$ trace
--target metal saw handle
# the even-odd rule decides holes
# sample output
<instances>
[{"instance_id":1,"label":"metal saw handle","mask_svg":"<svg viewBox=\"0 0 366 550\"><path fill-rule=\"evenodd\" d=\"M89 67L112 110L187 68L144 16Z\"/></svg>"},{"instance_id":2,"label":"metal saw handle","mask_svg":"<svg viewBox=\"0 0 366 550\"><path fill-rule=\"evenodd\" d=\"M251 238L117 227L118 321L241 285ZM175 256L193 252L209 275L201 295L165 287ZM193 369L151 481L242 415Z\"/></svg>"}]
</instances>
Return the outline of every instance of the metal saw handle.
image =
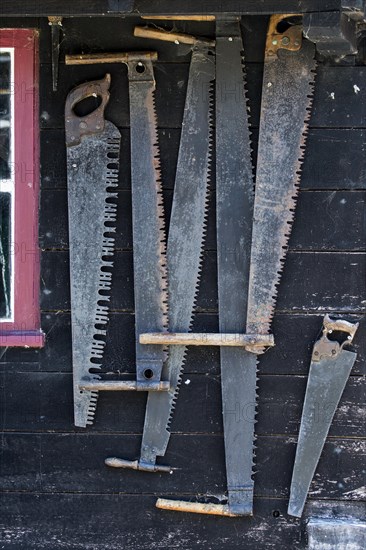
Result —
<instances>
[{"instance_id":1,"label":"metal saw handle","mask_svg":"<svg viewBox=\"0 0 366 550\"><path fill-rule=\"evenodd\" d=\"M105 108L110 98L109 89L111 80L111 76L107 73L103 79L88 82L81 84L73 89L67 96L65 107L65 121L66 145L71 146L78 145L81 141L81 137L101 133L104 129L105 123L104 114ZM74 111L75 106L80 102L89 97L101 97L101 103L94 111L84 116L78 116Z\"/></svg>"}]
</instances>

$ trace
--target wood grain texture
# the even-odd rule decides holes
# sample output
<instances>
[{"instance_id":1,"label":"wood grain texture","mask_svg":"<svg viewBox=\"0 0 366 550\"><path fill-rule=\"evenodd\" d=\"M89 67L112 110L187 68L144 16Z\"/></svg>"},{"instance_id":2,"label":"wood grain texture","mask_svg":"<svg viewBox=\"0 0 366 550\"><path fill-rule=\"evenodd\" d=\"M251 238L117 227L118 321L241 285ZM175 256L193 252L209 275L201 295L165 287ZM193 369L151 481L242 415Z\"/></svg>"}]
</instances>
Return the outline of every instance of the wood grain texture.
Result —
<instances>
[{"instance_id":1,"label":"wood grain texture","mask_svg":"<svg viewBox=\"0 0 366 550\"><path fill-rule=\"evenodd\" d=\"M283 273L277 303L277 311L304 313L305 312L324 312L363 313L366 309L366 290L363 283L366 275L366 254L355 252L344 254L336 252L301 252L289 251ZM68 253L64 251L44 251L41 258L42 274L41 303L42 309L47 311L70 310L68 270ZM131 312L133 308L132 252L128 251L117 251L114 256L114 272L110 306L111 310ZM202 312L206 311L217 312L217 273L216 255L214 251L204 252L200 287L197 300L196 311ZM330 279L336 276L342 277L342 284L335 288L330 286Z\"/></svg>"},{"instance_id":2,"label":"wood grain texture","mask_svg":"<svg viewBox=\"0 0 366 550\"><path fill-rule=\"evenodd\" d=\"M46 428L52 432L73 433L82 431L73 426L72 378L71 373L39 372L24 372L21 366L19 371L6 371L1 373L0 378L1 387L6 391L7 397L0 405L0 421L5 432L33 432L42 433ZM258 385L258 423L255 430L258 435L278 434L296 436L298 432L306 386L306 375L288 377L287 375L260 375ZM186 372L172 425L173 434L222 434L221 397L220 378L218 374ZM144 419L144 404L147 397L143 394L104 392L99 395L99 401L95 425L87 429L87 433L109 433L132 434L141 433ZM365 416L362 404L364 388L363 378L353 374L348 381L330 430L330 437L358 438L363 436ZM330 403L319 403L316 413L320 422L326 417ZM245 408L241 411L236 403L232 405L232 414L239 419L246 414ZM286 388L286 401L283 395L283 388Z\"/></svg>"},{"instance_id":3,"label":"wood grain texture","mask_svg":"<svg viewBox=\"0 0 366 550\"><path fill-rule=\"evenodd\" d=\"M341 66L333 67L319 65L316 78L313 113L310 122L310 128L362 128L365 124L365 90L362 84L365 78L366 68ZM45 63L41 68L41 78L45 84L41 88L41 128L63 128L63 110L64 100L70 88L70 83L77 84L89 80L102 79L107 71L112 75L112 83L110 88L111 98L106 111L106 117L119 127L129 127L128 105L127 70L123 65L118 64L71 66L60 65L58 92L52 92L51 77L51 65ZM159 61L153 65L157 85L156 92L156 103L159 128L179 128L181 124L189 64L185 63L166 63ZM260 96L262 76L262 64L252 63L246 67L248 96L252 127L258 127L260 104L258 100ZM238 82L237 94L241 94L242 82ZM354 85L361 90L355 91ZM140 49L147 49L144 44Z\"/></svg>"},{"instance_id":4,"label":"wood grain texture","mask_svg":"<svg viewBox=\"0 0 366 550\"><path fill-rule=\"evenodd\" d=\"M309 130L300 188L304 190L366 190L366 157L364 153L366 148L366 129L332 129L323 128ZM41 163L42 175L41 180L42 190L66 188L66 174L65 169L66 163L64 143L65 139L63 129L50 129L41 132ZM180 129L162 129L158 131L162 163L162 181L164 189L171 191L174 187L175 168L178 154ZM129 134L128 129L121 129L122 137L120 155L121 164L119 178L119 189L130 189L130 157ZM257 131L253 130L254 159L257 143Z\"/></svg>"},{"instance_id":5,"label":"wood grain texture","mask_svg":"<svg viewBox=\"0 0 366 550\"><path fill-rule=\"evenodd\" d=\"M119 125L122 135L116 258L103 374L107 379L121 379L121 373L132 374L135 369L128 102L126 69L121 66L65 67L64 54L156 49L157 108L166 216L169 221L190 55L190 48L133 37L131 29L142 21L138 14L128 17L64 17L61 50L60 86L57 94L51 92L50 37L48 23L39 10L33 18L2 18L2 26L39 26L41 65L41 207L40 214L42 325L48 340L43 350L9 349L0 359L0 424L2 428L0 463L0 547L14 550L113 549L121 547L129 550L256 549L292 550L306 547L305 525L310 516L364 518L364 403L366 366L365 223L366 157L365 68L346 60L319 64L314 105L303 168L298 207L272 328L277 344L259 359L256 486L253 518L221 518L156 510L157 496L225 504L226 488L222 431L219 348L189 348L167 456L161 463L179 467L172 475L108 469L103 463L106 456L138 457L147 395L100 393L95 425L85 431L73 426L70 306L69 299L67 207L63 107L67 92L76 84L112 73L112 94L106 117ZM319 335L325 311L361 324L352 347L359 353L338 408L311 489L303 520L287 517L287 500L312 346ZM218 332L215 233L215 184L213 180L201 287L193 327L196 332ZM268 16L262 15L242 18L255 160L258 134L263 53ZM179 32L213 38L213 22L179 22L174 27ZM287 2L246 2L247 10L265 11L266 7L282 11ZM334 9L338 0L323 2L311 0L301 3L302 10ZM196 13L208 4L188 1L185 9ZM321 403L317 412L320 422L327 414L327 403ZM75 14L81 3L75 1L69 15ZM158 22L163 29L172 28L171 22ZM109 9L118 9L118 0L108 3ZM233 404L233 415L246 414ZM153 2L155 11L165 3ZM10 13L10 3L4 4L3 10ZM98 9L92 1L86 9Z\"/></svg>"}]
</instances>

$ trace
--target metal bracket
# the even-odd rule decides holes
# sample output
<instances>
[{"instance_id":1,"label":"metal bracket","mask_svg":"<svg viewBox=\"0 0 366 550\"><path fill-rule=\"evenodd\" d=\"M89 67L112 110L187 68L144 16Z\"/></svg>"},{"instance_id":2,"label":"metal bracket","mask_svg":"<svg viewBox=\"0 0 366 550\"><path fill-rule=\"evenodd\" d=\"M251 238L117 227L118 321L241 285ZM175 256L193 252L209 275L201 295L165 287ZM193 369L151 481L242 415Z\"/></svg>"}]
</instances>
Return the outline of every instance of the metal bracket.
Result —
<instances>
[{"instance_id":1,"label":"metal bracket","mask_svg":"<svg viewBox=\"0 0 366 550\"><path fill-rule=\"evenodd\" d=\"M60 40L62 28L62 23L63 17L59 16L49 16L48 21L51 28L51 44L52 66L52 77L53 91L56 92L57 91L58 83L59 59Z\"/></svg>"}]
</instances>

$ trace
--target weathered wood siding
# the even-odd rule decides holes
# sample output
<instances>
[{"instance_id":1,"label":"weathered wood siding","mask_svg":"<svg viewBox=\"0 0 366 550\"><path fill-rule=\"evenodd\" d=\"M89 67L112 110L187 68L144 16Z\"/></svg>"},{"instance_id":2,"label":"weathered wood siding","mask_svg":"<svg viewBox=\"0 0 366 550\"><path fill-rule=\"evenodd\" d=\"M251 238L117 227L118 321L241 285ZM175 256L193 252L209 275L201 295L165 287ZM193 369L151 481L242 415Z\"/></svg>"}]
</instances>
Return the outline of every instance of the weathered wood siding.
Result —
<instances>
[{"instance_id":1,"label":"weathered wood siding","mask_svg":"<svg viewBox=\"0 0 366 550\"><path fill-rule=\"evenodd\" d=\"M65 19L58 92L52 93L49 27L45 18L30 20L1 20L1 26L36 26L40 28L41 207L40 216L42 323L48 341L41 351L11 349L2 357L0 367L0 420L2 429L0 459L0 549L155 549L292 549L305 547L304 522L286 516L288 495L311 348L320 330L323 313L329 312L362 322L355 343L359 356L336 414L312 485L306 514L363 516L365 479L364 470L366 323L365 201L366 179L366 67L346 60L338 64L320 62L297 213L273 326L277 346L260 359L259 371L258 441L254 519L231 519L159 511L154 508L156 496L222 498L226 489L221 412L219 350L210 348L190 349L174 420L166 462L180 468L172 475L108 469L103 463L106 456L138 457L146 397L142 394L100 394L95 425L84 431L73 426L66 176L63 113L66 94L76 84L112 73L111 99L105 115L122 129L117 245L112 297L112 310L105 361L107 371L134 372L134 334L128 102L126 68L120 65L64 67L63 53L156 48L160 55L155 67L157 86L156 96L167 216L170 208L189 64L188 49L183 56L175 45L132 38L132 29L139 19ZM254 149L257 141L266 17L252 16L243 20ZM217 331L217 301L214 191L213 187L203 271L194 329ZM180 30L213 36L213 23L179 23Z\"/></svg>"}]
</instances>

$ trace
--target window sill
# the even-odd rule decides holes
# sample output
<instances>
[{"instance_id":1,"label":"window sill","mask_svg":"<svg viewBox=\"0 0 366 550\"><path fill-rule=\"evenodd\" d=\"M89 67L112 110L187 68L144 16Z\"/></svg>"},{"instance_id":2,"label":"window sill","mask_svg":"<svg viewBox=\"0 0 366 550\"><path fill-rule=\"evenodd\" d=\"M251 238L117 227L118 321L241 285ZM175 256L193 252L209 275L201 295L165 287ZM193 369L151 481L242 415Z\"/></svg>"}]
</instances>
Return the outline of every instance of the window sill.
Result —
<instances>
[{"instance_id":1,"label":"window sill","mask_svg":"<svg viewBox=\"0 0 366 550\"><path fill-rule=\"evenodd\" d=\"M42 348L45 344L45 334L40 330L8 331L4 331L0 330L0 347L16 347L37 348Z\"/></svg>"}]
</instances>

